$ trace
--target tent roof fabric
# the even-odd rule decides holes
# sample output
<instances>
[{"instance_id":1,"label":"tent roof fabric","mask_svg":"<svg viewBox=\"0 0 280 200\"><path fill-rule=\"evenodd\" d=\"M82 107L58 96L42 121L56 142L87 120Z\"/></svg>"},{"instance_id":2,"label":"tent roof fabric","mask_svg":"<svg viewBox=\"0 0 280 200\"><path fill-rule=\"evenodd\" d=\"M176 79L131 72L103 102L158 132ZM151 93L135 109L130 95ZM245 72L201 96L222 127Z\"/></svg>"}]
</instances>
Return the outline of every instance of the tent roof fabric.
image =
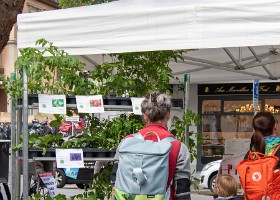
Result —
<instances>
[{"instance_id":1,"label":"tent roof fabric","mask_svg":"<svg viewBox=\"0 0 280 200\"><path fill-rule=\"evenodd\" d=\"M174 1L166 0L122 0L109 3L82 7L41 12L39 13L19 14L18 19L18 48L35 47L35 41L40 38L44 38L52 42L72 55L81 55L144 51L163 50L190 49L197 49L229 47L272 45L280 45L280 1L274 0L251 0L247 1L241 0L178 0Z\"/></svg>"}]
</instances>

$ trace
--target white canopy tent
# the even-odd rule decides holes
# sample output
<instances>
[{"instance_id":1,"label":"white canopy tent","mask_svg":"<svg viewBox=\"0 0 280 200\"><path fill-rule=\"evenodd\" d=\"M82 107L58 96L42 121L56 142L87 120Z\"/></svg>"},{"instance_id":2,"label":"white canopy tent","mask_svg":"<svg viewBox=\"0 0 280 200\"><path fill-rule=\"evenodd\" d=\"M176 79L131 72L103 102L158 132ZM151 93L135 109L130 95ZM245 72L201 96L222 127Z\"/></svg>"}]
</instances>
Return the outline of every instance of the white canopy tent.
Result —
<instances>
[{"instance_id":1,"label":"white canopy tent","mask_svg":"<svg viewBox=\"0 0 280 200\"><path fill-rule=\"evenodd\" d=\"M280 0L195 0L120 0L104 4L36 13L22 14L18 16L18 48L34 47L37 39L44 38L71 55L75 55L86 62L89 67L102 62L102 54L128 52L163 50L176 50L181 49L186 50L184 63L175 63L171 61L171 66L175 75L190 74L192 83L220 82L231 81L246 81L255 79L266 80L276 80L280 78L280 74L277 65L280 60L278 45L280 45ZM28 140L24 136L23 157L27 158ZM23 106L27 108L27 89L25 85ZM26 158L23 170L25 177L28 171L27 160ZM27 111L23 110L23 121L27 122ZM28 188L24 183L24 198L27 197ZM27 133L27 123L23 123L23 131ZM27 178L23 177L26 184Z\"/></svg>"},{"instance_id":2,"label":"white canopy tent","mask_svg":"<svg viewBox=\"0 0 280 200\"><path fill-rule=\"evenodd\" d=\"M40 38L45 38L72 55L81 55L89 65L95 62L92 55L97 54L161 50L175 50L180 49L193 50L186 53L184 64L172 64L174 74L179 75L190 72L192 83L227 81L234 81L258 79L269 80L277 80L280 75L277 71L277 63L280 59L278 55L278 45L280 45L280 0L270 0L266 1L258 0L245 1L241 0L228 1L222 0L178 0L174 1L162 0L122 0L104 4L36 13L22 14L18 16L18 48L35 47L35 41Z\"/></svg>"}]
</instances>

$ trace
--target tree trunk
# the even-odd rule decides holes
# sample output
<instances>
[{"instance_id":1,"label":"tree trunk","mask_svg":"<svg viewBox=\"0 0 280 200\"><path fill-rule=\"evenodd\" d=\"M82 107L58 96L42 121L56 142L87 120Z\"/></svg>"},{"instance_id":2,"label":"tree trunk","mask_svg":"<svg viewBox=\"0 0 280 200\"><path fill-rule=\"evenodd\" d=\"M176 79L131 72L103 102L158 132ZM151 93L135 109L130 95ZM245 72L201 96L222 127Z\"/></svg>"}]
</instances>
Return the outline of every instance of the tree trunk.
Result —
<instances>
[{"instance_id":1,"label":"tree trunk","mask_svg":"<svg viewBox=\"0 0 280 200\"><path fill-rule=\"evenodd\" d=\"M0 7L0 54L4 48L9 40L10 33L14 24L15 24L17 19L17 15L22 12L25 0L1 0Z\"/></svg>"}]
</instances>

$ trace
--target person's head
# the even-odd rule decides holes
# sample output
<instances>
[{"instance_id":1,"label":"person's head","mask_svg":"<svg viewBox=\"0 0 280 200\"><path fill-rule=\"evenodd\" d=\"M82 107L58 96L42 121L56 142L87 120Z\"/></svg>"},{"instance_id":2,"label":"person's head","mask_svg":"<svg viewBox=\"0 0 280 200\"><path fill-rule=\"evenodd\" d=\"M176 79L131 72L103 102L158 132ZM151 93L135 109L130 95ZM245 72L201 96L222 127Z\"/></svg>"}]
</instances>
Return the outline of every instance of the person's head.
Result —
<instances>
[{"instance_id":1,"label":"person's head","mask_svg":"<svg viewBox=\"0 0 280 200\"><path fill-rule=\"evenodd\" d=\"M258 112L254 117L252 122L253 130L253 134L251 140L250 149L254 149L254 151L259 151L257 152L265 153L265 142L264 137L267 136L275 135L275 132L276 122L275 118L271 112Z\"/></svg>"},{"instance_id":2,"label":"person's head","mask_svg":"<svg viewBox=\"0 0 280 200\"><path fill-rule=\"evenodd\" d=\"M160 123L164 125L166 125L170 117L170 113L172 104L171 105L171 100L167 95L159 93L160 92L153 92L148 94L147 94L141 105L141 110L143 114L145 122L148 123Z\"/></svg>"},{"instance_id":3,"label":"person's head","mask_svg":"<svg viewBox=\"0 0 280 200\"><path fill-rule=\"evenodd\" d=\"M221 174L223 175L219 175L216 180L216 183L214 191L218 196L223 197L229 197L233 196L233 197L237 196L237 193L238 185L236 181L231 175L227 174Z\"/></svg>"}]
</instances>

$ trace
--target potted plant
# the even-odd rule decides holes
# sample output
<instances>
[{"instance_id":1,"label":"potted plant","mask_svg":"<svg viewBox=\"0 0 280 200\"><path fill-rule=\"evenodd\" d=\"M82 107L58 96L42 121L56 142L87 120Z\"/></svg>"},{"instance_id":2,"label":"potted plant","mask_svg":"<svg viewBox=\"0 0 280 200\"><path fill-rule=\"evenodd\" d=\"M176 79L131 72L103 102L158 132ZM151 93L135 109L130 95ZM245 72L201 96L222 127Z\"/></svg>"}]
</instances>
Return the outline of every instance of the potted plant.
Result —
<instances>
[{"instance_id":1,"label":"potted plant","mask_svg":"<svg viewBox=\"0 0 280 200\"><path fill-rule=\"evenodd\" d=\"M54 157L55 155L55 150L54 148L61 146L64 141L62 138L62 134L58 134L54 136L52 135L38 136L40 135L34 134L29 134L28 146L29 148L29 158L46 156L50 157ZM20 138L20 142L17 146L13 148L13 151L21 151L23 145L22 142L22 135Z\"/></svg>"}]
</instances>

